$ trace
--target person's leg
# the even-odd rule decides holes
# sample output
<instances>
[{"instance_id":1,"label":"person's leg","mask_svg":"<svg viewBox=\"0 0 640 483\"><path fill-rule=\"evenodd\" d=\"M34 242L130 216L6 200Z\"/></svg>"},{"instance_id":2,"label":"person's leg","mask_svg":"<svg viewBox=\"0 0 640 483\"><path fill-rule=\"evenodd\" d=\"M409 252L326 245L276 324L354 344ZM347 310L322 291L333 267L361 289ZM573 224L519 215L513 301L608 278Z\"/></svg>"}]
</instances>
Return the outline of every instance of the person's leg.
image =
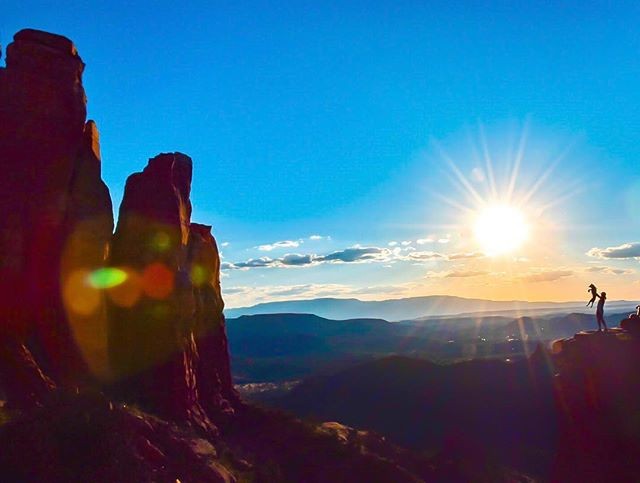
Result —
<instances>
[{"instance_id":1,"label":"person's leg","mask_svg":"<svg viewBox=\"0 0 640 483\"><path fill-rule=\"evenodd\" d=\"M602 327L603 315L597 311L596 316L598 327L598 331L602 331Z\"/></svg>"}]
</instances>

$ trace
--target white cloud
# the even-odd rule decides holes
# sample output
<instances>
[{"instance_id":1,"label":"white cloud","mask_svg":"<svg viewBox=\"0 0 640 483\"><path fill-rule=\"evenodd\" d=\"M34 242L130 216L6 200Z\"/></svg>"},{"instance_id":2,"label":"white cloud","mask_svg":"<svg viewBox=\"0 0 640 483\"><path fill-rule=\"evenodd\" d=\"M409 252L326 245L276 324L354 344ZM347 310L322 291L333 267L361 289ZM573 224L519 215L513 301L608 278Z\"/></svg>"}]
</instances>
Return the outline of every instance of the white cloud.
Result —
<instances>
[{"instance_id":1,"label":"white cloud","mask_svg":"<svg viewBox=\"0 0 640 483\"><path fill-rule=\"evenodd\" d=\"M519 279L524 282L534 283L543 282L550 282L559 280L574 275L574 271L570 270L542 269L535 270L531 273L520 276Z\"/></svg>"},{"instance_id":2,"label":"white cloud","mask_svg":"<svg viewBox=\"0 0 640 483\"><path fill-rule=\"evenodd\" d=\"M480 270L449 270L447 271L431 271L427 272L425 278L464 278L482 276L489 275L491 272Z\"/></svg>"},{"instance_id":3,"label":"white cloud","mask_svg":"<svg viewBox=\"0 0 640 483\"><path fill-rule=\"evenodd\" d=\"M443 254L431 251L415 251L408 254L408 259L418 261L433 260L438 260L447 258Z\"/></svg>"},{"instance_id":4,"label":"white cloud","mask_svg":"<svg viewBox=\"0 0 640 483\"><path fill-rule=\"evenodd\" d=\"M587 253L588 256L604 259L640 259L640 242L632 242L617 246L604 248L599 248L595 247L590 249Z\"/></svg>"},{"instance_id":5,"label":"white cloud","mask_svg":"<svg viewBox=\"0 0 640 483\"><path fill-rule=\"evenodd\" d=\"M434 251L418 250L410 245L400 246L396 243L392 248L355 245L351 247L325 254L307 253L309 254L290 253L277 258L261 257L235 263L222 263L222 270L262 268L271 267L295 267L312 266L325 263L382 263L411 262L418 264L437 261L446 262L467 259L477 259L482 258L483 254L476 252L446 254Z\"/></svg>"},{"instance_id":6,"label":"white cloud","mask_svg":"<svg viewBox=\"0 0 640 483\"><path fill-rule=\"evenodd\" d=\"M634 274L636 270L630 269L614 268L606 266L592 266L585 269L586 272L598 273L602 273L612 275L627 275Z\"/></svg>"},{"instance_id":7,"label":"white cloud","mask_svg":"<svg viewBox=\"0 0 640 483\"><path fill-rule=\"evenodd\" d=\"M286 248L295 248L299 247L300 243L299 241L289 240L285 240L283 241L278 241L271 244L266 244L258 246L258 250L263 251L271 251L275 249Z\"/></svg>"},{"instance_id":8,"label":"white cloud","mask_svg":"<svg viewBox=\"0 0 640 483\"><path fill-rule=\"evenodd\" d=\"M466 253L458 253L448 254L447 257L448 260L475 259L480 258L484 258L484 254L483 254L479 252L468 252Z\"/></svg>"}]
</instances>

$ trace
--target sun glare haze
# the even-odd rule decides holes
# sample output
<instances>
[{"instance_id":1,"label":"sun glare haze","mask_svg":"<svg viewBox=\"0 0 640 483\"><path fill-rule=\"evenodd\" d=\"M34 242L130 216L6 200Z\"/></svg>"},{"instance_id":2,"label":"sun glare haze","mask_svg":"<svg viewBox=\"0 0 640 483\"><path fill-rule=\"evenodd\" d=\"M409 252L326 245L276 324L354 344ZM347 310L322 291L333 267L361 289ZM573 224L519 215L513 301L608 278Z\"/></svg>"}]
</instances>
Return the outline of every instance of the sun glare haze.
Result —
<instances>
[{"instance_id":1,"label":"sun glare haze","mask_svg":"<svg viewBox=\"0 0 640 483\"><path fill-rule=\"evenodd\" d=\"M482 251L489 256L497 256L510 254L519 249L529 236L529 228L522 212L513 206L505 205L493 205L482 210L477 217L474 228L474 233Z\"/></svg>"}]
</instances>

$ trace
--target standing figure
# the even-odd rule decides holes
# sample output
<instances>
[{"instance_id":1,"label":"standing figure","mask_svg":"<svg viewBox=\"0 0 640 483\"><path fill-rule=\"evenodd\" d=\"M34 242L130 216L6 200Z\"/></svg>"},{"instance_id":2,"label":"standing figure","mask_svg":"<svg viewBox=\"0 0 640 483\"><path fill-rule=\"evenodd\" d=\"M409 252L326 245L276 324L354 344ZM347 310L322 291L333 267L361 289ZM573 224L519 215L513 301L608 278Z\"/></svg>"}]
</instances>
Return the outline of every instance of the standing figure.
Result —
<instances>
[{"instance_id":1,"label":"standing figure","mask_svg":"<svg viewBox=\"0 0 640 483\"><path fill-rule=\"evenodd\" d=\"M606 292L602 292L601 295L595 295L600 298L597 305L596 316L598 327L598 331L601 331L603 326L606 333L608 331L604 317L604 305L606 301Z\"/></svg>"},{"instance_id":2,"label":"standing figure","mask_svg":"<svg viewBox=\"0 0 640 483\"><path fill-rule=\"evenodd\" d=\"M589 307L593 307L593 305L596 299L597 296L598 298L597 290L596 286L594 284L590 284L587 291L591 293L592 297L589 301L586 306Z\"/></svg>"}]
</instances>

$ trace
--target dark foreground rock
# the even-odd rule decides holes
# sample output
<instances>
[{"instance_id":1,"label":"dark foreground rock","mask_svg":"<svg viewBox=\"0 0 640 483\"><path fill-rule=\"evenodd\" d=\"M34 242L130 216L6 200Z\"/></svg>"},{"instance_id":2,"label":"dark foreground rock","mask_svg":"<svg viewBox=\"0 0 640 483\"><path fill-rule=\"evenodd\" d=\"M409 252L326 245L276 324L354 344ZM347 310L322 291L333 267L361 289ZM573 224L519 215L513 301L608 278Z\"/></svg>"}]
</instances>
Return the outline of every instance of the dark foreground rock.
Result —
<instances>
[{"instance_id":1,"label":"dark foreground rock","mask_svg":"<svg viewBox=\"0 0 640 483\"><path fill-rule=\"evenodd\" d=\"M591 481L595 482L618 481L637 481L640 476L640 368L640 339L632 333L619 329L610 329L608 333L592 331L578 333L572 338L557 341L553 346L554 356L557 372L555 393L560 423L560 437L553 478L558 481Z\"/></svg>"},{"instance_id":2,"label":"dark foreground rock","mask_svg":"<svg viewBox=\"0 0 640 483\"><path fill-rule=\"evenodd\" d=\"M192 428L165 420L125 404L112 402L100 394L89 392L74 394L54 392L41 408L20 414L12 414L10 421L0 426L0 472L3 481L64 482L231 482L240 481L273 482L386 482L393 483L433 481L435 473L430 460L387 443L384 439L365 431L358 431L336 423L320 425L301 422L287 415L246 406L241 408L232 422L223 428L221 436L212 440Z\"/></svg>"},{"instance_id":3,"label":"dark foreground rock","mask_svg":"<svg viewBox=\"0 0 640 483\"><path fill-rule=\"evenodd\" d=\"M88 393L77 395L54 393L43 407L20 417L0 427L0 467L3 481L96 482L203 482L227 483L237 480L220 462L214 446L207 440L176 425L123 404L114 404L98 394Z\"/></svg>"}]
</instances>

